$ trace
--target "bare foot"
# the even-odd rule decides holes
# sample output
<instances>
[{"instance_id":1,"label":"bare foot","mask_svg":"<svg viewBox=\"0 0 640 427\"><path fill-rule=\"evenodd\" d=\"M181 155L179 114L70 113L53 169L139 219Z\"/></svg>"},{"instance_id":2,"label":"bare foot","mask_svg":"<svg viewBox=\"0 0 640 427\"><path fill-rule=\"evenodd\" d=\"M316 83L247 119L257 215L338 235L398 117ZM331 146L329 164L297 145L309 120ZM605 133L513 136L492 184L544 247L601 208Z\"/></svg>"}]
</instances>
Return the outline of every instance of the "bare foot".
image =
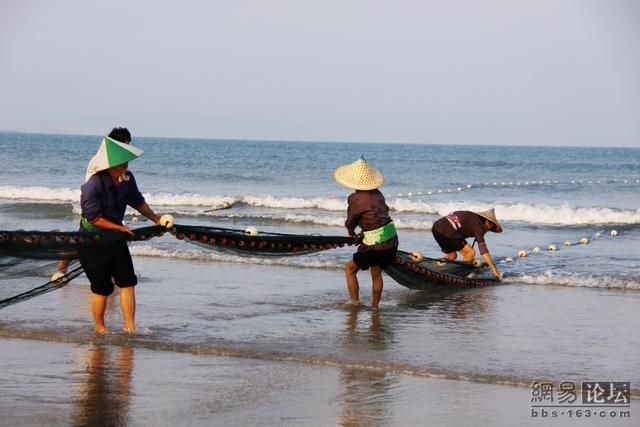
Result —
<instances>
[{"instance_id":1,"label":"bare foot","mask_svg":"<svg viewBox=\"0 0 640 427\"><path fill-rule=\"evenodd\" d=\"M95 333L100 334L106 334L107 332L107 331L106 327L102 326L100 327L96 326L94 330Z\"/></svg>"},{"instance_id":2,"label":"bare foot","mask_svg":"<svg viewBox=\"0 0 640 427\"><path fill-rule=\"evenodd\" d=\"M66 273L63 271L57 271L53 273L50 279L51 282L58 282Z\"/></svg>"},{"instance_id":3,"label":"bare foot","mask_svg":"<svg viewBox=\"0 0 640 427\"><path fill-rule=\"evenodd\" d=\"M131 328L123 328L123 332L127 334L134 335L135 333L135 329Z\"/></svg>"}]
</instances>

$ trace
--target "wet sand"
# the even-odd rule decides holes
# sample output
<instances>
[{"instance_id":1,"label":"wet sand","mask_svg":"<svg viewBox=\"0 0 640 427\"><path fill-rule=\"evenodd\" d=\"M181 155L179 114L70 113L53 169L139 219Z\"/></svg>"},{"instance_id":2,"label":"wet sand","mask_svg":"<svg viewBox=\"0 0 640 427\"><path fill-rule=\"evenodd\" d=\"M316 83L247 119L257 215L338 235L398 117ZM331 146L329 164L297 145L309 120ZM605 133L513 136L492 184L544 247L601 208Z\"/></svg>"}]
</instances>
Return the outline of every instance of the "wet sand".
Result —
<instances>
[{"instance_id":1,"label":"wet sand","mask_svg":"<svg viewBox=\"0 0 640 427\"><path fill-rule=\"evenodd\" d=\"M387 277L380 311L348 309L346 291L341 271L223 263L200 263L136 257L136 268L141 277L138 290L138 335L131 337L121 333L121 313L114 299L107 309L107 322L114 332L105 336L93 336L86 279L78 278L65 288L4 309L0 318L0 425L204 425L246 426L493 425L637 425L637 400L632 401L629 418L541 418L531 416L531 379L632 381L637 377L637 336L633 330L636 293L510 284L433 301L398 286ZM370 295L370 281L362 275L362 299Z\"/></svg>"},{"instance_id":2,"label":"wet sand","mask_svg":"<svg viewBox=\"0 0 640 427\"><path fill-rule=\"evenodd\" d=\"M369 369L319 366L224 357L213 357L122 346L94 344L73 344L11 339L3 339L0 381L3 389L0 407L2 425L296 425L320 426L341 425L458 425L483 424L520 425L529 423L529 392L525 388L445 380L419 378Z\"/></svg>"}]
</instances>

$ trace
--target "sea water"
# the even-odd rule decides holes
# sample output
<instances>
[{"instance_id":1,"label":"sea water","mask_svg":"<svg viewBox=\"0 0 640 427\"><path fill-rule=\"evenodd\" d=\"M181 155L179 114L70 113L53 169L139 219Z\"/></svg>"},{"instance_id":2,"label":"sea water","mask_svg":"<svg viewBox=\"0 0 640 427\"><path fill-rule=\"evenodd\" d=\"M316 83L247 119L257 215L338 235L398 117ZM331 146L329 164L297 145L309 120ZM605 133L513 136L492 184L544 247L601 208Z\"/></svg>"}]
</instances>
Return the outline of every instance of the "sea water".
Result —
<instances>
[{"instance_id":1,"label":"sea water","mask_svg":"<svg viewBox=\"0 0 640 427\"><path fill-rule=\"evenodd\" d=\"M440 252L431 235L431 225L437 218L455 210L485 210L493 207L506 232L486 235L492 255L500 262L525 250L529 255L538 246L537 255L502 268L525 280L536 283L638 289L637 256L640 215L640 149L624 148L521 147L327 143L134 138L134 143L146 152L129 166L149 204L159 213L171 212L178 223L212 225L233 228L255 227L259 230L289 233L343 235L347 191L333 180L333 169L363 156L386 176L382 189L400 234L401 249L423 251L425 255L438 256ZM4 229L76 230L80 211L79 196L88 159L95 153L100 137L20 134L0 134L0 212ZM228 260L223 256L168 240L161 245L153 241L133 246L138 255L175 258ZM300 260L296 258L269 261L280 265L338 267L344 260L344 254L338 251ZM552 244L563 250L551 254L546 249ZM132 209L127 217L129 225L136 224ZM586 237L591 245L575 245ZM233 204L233 209L220 210L225 204ZM229 258L241 263L244 259Z\"/></svg>"},{"instance_id":2,"label":"sea water","mask_svg":"<svg viewBox=\"0 0 640 427\"><path fill-rule=\"evenodd\" d=\"M494 210L505 232L486 234L487 245L505 279L500 285L433 299L406 289L387 276L380 311L346 309L348 297L341 267L354 251L350 247L297 257L254 257L208 250L168 236L130 245L140 282L137 288L139 337L107 336L104 345L128 346L157 355L170 351L185 355L203 355L212 363L225 357L295 366L294 373L314 375L318 366L338 368L336 380L342 394L334 412L340 420L310 417L304 425L348 424L343 416L351 407L347 391L388 408L409 404L407 378L447 378L462 383L506 384L525 391L521 402L523 422L528 421L528 386L536 381L630 381L636 395L640 378L640 313L640 260L640 148L615 148L422 145L146 138L133 136L132 144L146 151L129 165L148 203L158 213L172 213L177 223L300 234L343 235L348 190L339 186L331 176L335 168L363 157L385 175L383 191L399 232L400 249L441 256L430 231L434 220L454 210ZM100 137L8 133L0 134L0 229L77 230L80 212L79 198L87 163L100 144ZM83 275L64 289L0 310L0 333L8 340L18 338L94 345L86 279ZM378 412L380 419L393 423L414 421L399 410ZM121 328L121 315L114 303L107 313L107 324ZM131 227L149 225L131 209L124 220ZM370 297L370 278L360 272L362 300ZM289 384L278 376L263 389ZM369 415L357 412L351 415L366 425ZM382 373L378 378L358 377L357 372ZM434 412L426 406L418 410L426 416ZM277 416L266 424L281 424ZM175 380L164 374L167 384Z\"/></svg>"}]
</instances>

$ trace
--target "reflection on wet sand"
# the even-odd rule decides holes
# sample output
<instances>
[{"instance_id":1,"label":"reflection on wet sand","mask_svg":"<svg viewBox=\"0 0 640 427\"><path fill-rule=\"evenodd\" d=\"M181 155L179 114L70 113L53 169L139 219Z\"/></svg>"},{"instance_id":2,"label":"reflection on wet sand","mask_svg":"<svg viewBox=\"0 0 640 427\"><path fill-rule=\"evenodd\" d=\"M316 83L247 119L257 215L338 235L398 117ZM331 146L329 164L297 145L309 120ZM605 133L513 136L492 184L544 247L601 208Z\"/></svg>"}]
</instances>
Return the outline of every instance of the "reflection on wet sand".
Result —
<instances>
[{"instance_id":1,"label":"reflection on wet sand","mask_svg":"<svg viewBox=\"0 0 640 427\"><path fill-rule=\"evenodd\" d=\"M348 426L371 425L383 425L403 414L392 414L395 403L402 398L398 385L400 381L399 374L384 370L379 363L387 360L399 337L395 336L403 324L414 322L427 322L447 328L454 327L468 332L479 320L482 325L487 321L480 319L493 314L494 293L490 290L480 289L461 292L438 298L419 292L409 293L399 303L394 311L370 311L364 308L353 307L347 313L343 338L343 352L357 358L356 367L341 367L340 382L343 389L339 397L341 404L341 425ZM428 317L417 311L430 311ZM371 369L366 368L367 361L371 362Z\"/></svg>"},{"instance_id":2,"label":"reflection on wet sand","mask_svg":"<svg viewBox=\"0 0 640 427\"><path fill-rule=\"evenodd\" d=\"M393 419L388 407L393 397L392 390L399 381L396 374L374 369L341 367L339 379L343 389L337 398L342 402L341 419L341 426L356 426L378 424L384 423L384 421ZM381 313L377 310L366 312L358 307L351 307L348 312L345 323L344 346L347 353L365 354L367 355L388 349L391 341L390 331L384 328ZM368 321L368 328L359 328L359 318L364 323ZM370 320L366 318L370 315Z\"/></svg>"},{"instance_id":3,"label":"reflection on wet sand","mask_svg":"<svg viewBox=\"0 0 640 427\"><path fill-rule=\"evenodd\" d=\"M452 320L462 320L472 317L476 317L490 313L491 306L494 298L493 289L473 289L459 292L443 297L435 297L419 292L409 294L400 302L399 307L404 307L419 310L438 310L439 316L433 316L433 321L441 321L446 322Z\"/></svg>"},{"instance_id":4,"label":"reflection on wet sand","mask_svg":"<svg viewBox=\"0 0 640 427\"><path fill-rule=\"evenodd\" d=\"M133 347L108 347L96 345L88 349L82 360L85 370L77 390L73 417L74 425L101 426L105 425L114 426L128 425L129 409L131 394L131 380L133 368L134 352Z\"/></svg>"}]
</instances>

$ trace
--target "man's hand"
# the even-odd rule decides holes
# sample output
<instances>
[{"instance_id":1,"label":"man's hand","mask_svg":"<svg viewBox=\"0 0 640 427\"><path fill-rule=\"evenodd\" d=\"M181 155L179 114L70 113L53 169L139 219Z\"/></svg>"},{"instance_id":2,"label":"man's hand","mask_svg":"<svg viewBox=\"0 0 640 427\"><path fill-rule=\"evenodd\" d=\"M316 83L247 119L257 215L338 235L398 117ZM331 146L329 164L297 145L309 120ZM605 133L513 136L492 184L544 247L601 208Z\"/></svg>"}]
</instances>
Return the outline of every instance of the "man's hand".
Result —
<instances>
[{"instance_id":1,"label":"man's hand","mask_svg":"<svg viewBox=\"0 0 640 427\"><path fill-rule=\"evenodd\" d=\"M131 229L127 226L122 225L119 229L119 231L121 231L127 233L132 236L134 236L134 234Z\"/></svg>"}]
</instances>

